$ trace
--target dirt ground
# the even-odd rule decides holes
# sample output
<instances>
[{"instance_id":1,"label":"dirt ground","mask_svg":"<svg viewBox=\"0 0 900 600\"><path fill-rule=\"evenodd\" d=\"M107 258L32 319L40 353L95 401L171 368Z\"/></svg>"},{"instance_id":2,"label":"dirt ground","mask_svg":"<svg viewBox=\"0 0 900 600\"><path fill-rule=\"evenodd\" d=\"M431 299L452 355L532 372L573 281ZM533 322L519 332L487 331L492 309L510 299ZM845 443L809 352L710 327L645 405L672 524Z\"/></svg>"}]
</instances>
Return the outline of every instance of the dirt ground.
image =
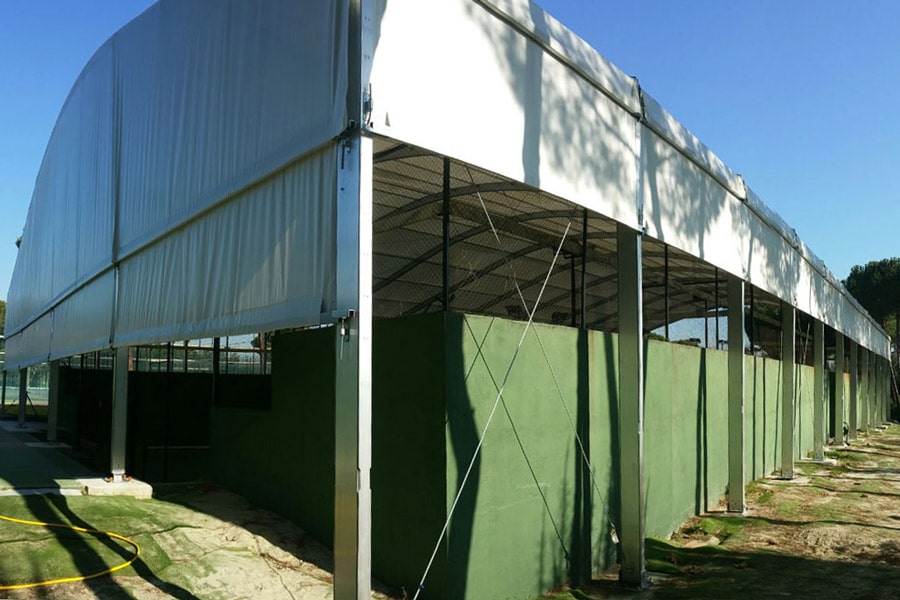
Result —
<instances>
[{"instance_id":1,"label":"dirt ground","mask_svg":"<svg viewBox=\"0 0 900 600\"><path fill-rule=\"evenodd\" d=\"M647 540L647 564L652 584L640 593L619 587L614 572L579 590L569 590L546 596L555 600L714 598L742 598L891 599L900 597L900 425L874 431L849 445L829 448L830 463L797 462L794 480L767 479L747 486L748 513L738 518L715 512L689 520L670 540ZM253 507L241 497L215 488L198 488L159 494L155 499L53 495L0 497L0 515L65 523L127 535L142 546L141 559L112 576L27 590L0 590L0 599L168 598L190 599L285 598L315 600L332 598L332 554L296 526L270 512ZM0 583L20 582L101 571L132 556L129 548L102 537L5 523L0 526ZM379 591L374 598L389 598Z\"/></svg>"},{"instance_id":2,"label":"dirt ground","mask_svg":"<svg viewBox=\"0 0 900 600\"><path fill-rule=\"evenodd\" d=\"M831 460L824 464L803 461L796 463L796 476L793 480L769 479L748 485L746 515L737 519L718 512L691 519L669 540L647 540L647 564L652 584L641 593L620 589L613 573L580 590L556 594L554 599L646 598L657 599L680 598L814 598L818 600L889 599L900 598L900 426L894 424L885 430L875 430L848 445L832 446L825 455Z\"/></svg>"},{"instance_id":3,"label":"dirt ground","mask_svg":"<svg viewBox=\"0 0 900 600\"><path fill-rule=\"evenodd\" d=\"M0 591L0 598L30 599L148 598L275 599L316 600L332 598L333 559L329 551L294 525L272 513L250 506L242 497L214 488L182 492L156 499L106 498L48 496L0 498L0 514L21 518L55 520L123 534L140 543L142 553L138 563L113 575L82 582L23 590ZM74 574L96 572L132 556L130 547L71 532L48 531L42 527L0 525L0 577L3 583L30 581ZM36 561L25 560L25 556L36 556ZM377 591L372 598L386 598Z\"/></svg>"}]
</instances>

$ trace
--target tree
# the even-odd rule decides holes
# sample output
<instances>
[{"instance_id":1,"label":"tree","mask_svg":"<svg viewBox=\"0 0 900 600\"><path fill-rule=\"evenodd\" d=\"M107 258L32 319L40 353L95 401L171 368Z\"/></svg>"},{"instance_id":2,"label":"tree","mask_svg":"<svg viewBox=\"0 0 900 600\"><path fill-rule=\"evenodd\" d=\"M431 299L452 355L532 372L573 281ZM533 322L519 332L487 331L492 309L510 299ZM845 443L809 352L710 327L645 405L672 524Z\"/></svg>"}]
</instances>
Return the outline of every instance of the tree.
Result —
<instances>
[{"instance_id":1,"label":"tree","mask_svg":"<svg viewBox=\"0 0 900 600\"><path fill-rule=\"evenodd\" d=\"M900 259L896 257L869 262L864 266L857 265L853 267L844 283L848 290L882 327L887 327L889 318L893 321L896 329L898 315L900 315Z\"/></svg>"},{"instance_id":2,"label":"tree","mask_svg":"<svg viewBox=\"0 0 900 600\"><path fill-rule=\"evenodd\" d=\"M895 355L900 362L900 258L895 257L870 262L863 266L853 266L844 284L847 289L884 329L895 332L893 342Z\"/></svg>"},{"instance_id":3,"label":"tree","mask_svg":"<svg viewBox=\"0 0 900 600\"><path fill-rule=\"evenodd\" d=\"M3 334L5 331L5 323L6 303L4 300L0 300L0 334Z\"/></svg>"}]
</instances>

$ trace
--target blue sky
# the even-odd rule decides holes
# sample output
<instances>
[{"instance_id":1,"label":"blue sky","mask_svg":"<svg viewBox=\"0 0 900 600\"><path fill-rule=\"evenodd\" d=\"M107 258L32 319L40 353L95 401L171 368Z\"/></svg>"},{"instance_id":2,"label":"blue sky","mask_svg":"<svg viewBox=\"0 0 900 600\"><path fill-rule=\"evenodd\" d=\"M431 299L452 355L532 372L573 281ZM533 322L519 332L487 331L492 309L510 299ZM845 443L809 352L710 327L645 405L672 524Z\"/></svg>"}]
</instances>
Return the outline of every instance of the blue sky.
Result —
<instances>
[{"instance_id":1,"label":"blue sky","mask_svg":"<svg viewBox=\"0 0 900 600\"><path fill-rule=\"evenodd\" d=\"M627 73L638 76L642 86L739 173L770 207L779 212L839 277L844 278L852 265L899 254L900 198L900 44L900 2L880 0L853 3L828 0L755 0L751 2L642 0L546 0L539 3ZM0 297L5 297L16 254L15 239L21 234L36 174L55 119L82 66L109 36L151 4L151 0L1 0L0 9Z\"/></svg>"},{"instance_id":2,"label":"blue sky","mask_svg":"<svg viewBox=\"0 0 900 600\"><path fill-rule=\"evenodd\" d=\"M893 1L838 2L833 0L671 1L631 0L627 2L547 0L538 3L628 74L638 76L642 86L748 182L757 194L789 223L840 279L845 277L853 265L900 254L900 110L900 3Z\"/></svg>"},{"instance_id":3,"label":"blue sky","mask_svg":"<svg viewBox=\"0 0 900 600\"><path fill-rule=\"evenodd\" d=\"M21 235L38 170L54 124L68 93L83 67L96 50L117 30L152 4L152 0L0 0L0 297L5 300L16 256L15 240Z\"/></svg>"}]
</instances>

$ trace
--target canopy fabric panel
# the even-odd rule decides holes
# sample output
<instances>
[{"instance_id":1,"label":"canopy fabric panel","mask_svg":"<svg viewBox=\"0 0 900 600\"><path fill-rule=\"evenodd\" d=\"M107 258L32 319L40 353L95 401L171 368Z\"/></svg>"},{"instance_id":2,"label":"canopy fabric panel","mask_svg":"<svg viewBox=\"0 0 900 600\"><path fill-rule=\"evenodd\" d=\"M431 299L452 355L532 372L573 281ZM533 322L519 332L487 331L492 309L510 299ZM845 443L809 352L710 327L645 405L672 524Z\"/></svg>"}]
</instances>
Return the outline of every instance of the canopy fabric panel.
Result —
<instances>
[{"instance_id":1,"label":"canopy fabric panel","mask_svg":"<svg viewBox=\"0 0 900 600\"><path fill-rule=\"evenodd\" d=\"M62 358L74 354L95 351L109 346L115 293L115 272L107 271L98 278L92 281L67 298L52 311L53 326L48 359Z\"/></svg>"},{"instance_id":2,"label":"canopy fabric panel","mask_svg":"<svg viewBox=\"0 0 900 600\"><path fill-rule=\"evenodd\" d=\"M350 65L358 59L369 82L365 125L383 145L385 163L376 177L395 177L386 163L416 149L477 167L492 187L510 201L531 194L510 181L645 232L659 267L670 249L704 261L717 283L720 271L741 277L768 294L818 318L881 355L889 355L889 338L779 216L765 206L733 171L630 78L529 0L367 0L374 19L363 28L373 39L358 58L349 56L349 4L286 0L252 3L235 0L162 0L110 39L89 62L62 110L38 178L11 287L7 328L10 365L61 355L102 343L129 344L317 323L334 308L335 210L338 138L349 124L346 112ZM384 306L401 314L435 300L432 289L410 307L402 290L412 267L396 265L386 278L397 296ZM62 332L88 306L113 313L108 332L99 316L82 332ZM392 205L392 213L375 227L384 236L407 219L407 208ZM612 276L606 264L586 277L606 285ZM466 298L476 309L489 303L487 288ZM588 235L603 239L612 229L587 223ZM586 244L567 243L567 255L587 254ZM492 264L487 252L471 262L486 272ZM434 250L424 250L426 258L419 268L434 267ZM515 251L523 263L531 260L527 244ZM484 245L466 238L460 247L474 251ZM612 324L612 314L596 318Z\"/></svg>"},{"instance_id":3,"label":"canopy fabric panel","mask_svg":"<svg viewBox=\"0 0 900 600\"><path fill-rule=\"evenodd\" d=\"M484 168L580 204L638 228L637 198L640 131L638 122L620 103L641 110L634 82L534 4L507 3L498 8L533 17L524 27L528 37L475 2L455 0L395 0L380 5L370 80L373 99L371 126L375 133L407 142ZM561 50L577 44L566 64L548 54L535 39L546 39ZM573 75L572 64L597 77L598 81ZM616 91L601 92L600 81L611 82Z\"/></svg>"},{"instance_id":4,"label":"canopy fabric panel","mask_svg":"<svg viewBox=\"0 0 900 600\"><path fill-rule=\"evenodd\" d=\"M373 103L370 125L375 133L464 161L590 209L706 261L815 316L881 355L889 356L889 338L777 215L751 194L742 179L638 85L538 7L526 0L436 0L426 3L409 0L376 1L375 36L370 80Z\"/></svg>"},{"instance_id":5,"label":"canopy fabric panel","mask_svg":"<svg viewBox=\"0 0 900 600\"><path fill-rule=\"evenodd\" d=\"M285 327L319 324L321 315L334 307L335 239L334 205L338 147L333 143L167 237L122 262L119 271L119 299L113 344L122 345L272 330Z\"/></svg>"},{"instance_id":6,"label":"canopy fabric panel","mask_svg":"<svg viewBox=\"0 0 900 600\"><path fill-rule=\"evenodd\" d=\"M248 3L238 0L161 0L109 39L90 60L72 90L58 118L38 176L8 297L8 364L24 364L40 357L67 355L98 343L127 339L134 343L156 340L162 332L261 330L272 323L317 321L333 300L333 224L336 152L334 139L345 129L348 82L348 3L287 0ZM108 310L105 331L88 316L89 326L62 333L62 324L83 323L77 312ZM88 304L79 298L117 298L112 282L121 262L119 305ZM221 272L221 277L186 276L188 264L202 273ZM311 281L287 283L278 279L308 275ZM58 321L51 339L49 322L54 312ZM162 319L150 327L145 320L149 314ZM232 227L222 223L225 218L243 219ZM296 242L296 250L285 252L282 245ZM208 320L202 327L194 321L201 314ZM271 287L267 293L249 292L253 288ZM187 260L185 249L201 252ZM151 294L149 282L162 283ZM47 320L38 333L27 332ZM116 328L112 315L124 322Z\"/></svg>"}]
</instances>

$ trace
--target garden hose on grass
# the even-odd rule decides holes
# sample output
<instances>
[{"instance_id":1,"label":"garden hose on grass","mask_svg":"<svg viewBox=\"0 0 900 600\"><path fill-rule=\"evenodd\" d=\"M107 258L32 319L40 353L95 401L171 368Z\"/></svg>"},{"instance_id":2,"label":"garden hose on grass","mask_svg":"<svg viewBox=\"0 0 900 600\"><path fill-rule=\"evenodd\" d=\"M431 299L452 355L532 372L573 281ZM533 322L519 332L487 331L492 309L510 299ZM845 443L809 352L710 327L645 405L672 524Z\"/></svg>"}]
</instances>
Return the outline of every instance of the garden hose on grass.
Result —
<instances>
[{"instance_id":1,"label":"garden hose on grass","mask_svg":"<svg viewBox=\"0 0 900 600\"><path fill-rule=\"evenodd\" d=\"M54 528L67 529L81 533L98 534L124 542L134 548L134 554L130 559L115 566L96 573L71 577L59 578L27 583L8 585L0 585L0 591L16 590L83 581L103 576L125 568L132 564L140 555L141 551L140 546L134 541L126 537L113 532L109 532L90 529L58 523L50 523L18 519L0 515L0 520L17 524Z\"/></svg>"}]
</instances>

